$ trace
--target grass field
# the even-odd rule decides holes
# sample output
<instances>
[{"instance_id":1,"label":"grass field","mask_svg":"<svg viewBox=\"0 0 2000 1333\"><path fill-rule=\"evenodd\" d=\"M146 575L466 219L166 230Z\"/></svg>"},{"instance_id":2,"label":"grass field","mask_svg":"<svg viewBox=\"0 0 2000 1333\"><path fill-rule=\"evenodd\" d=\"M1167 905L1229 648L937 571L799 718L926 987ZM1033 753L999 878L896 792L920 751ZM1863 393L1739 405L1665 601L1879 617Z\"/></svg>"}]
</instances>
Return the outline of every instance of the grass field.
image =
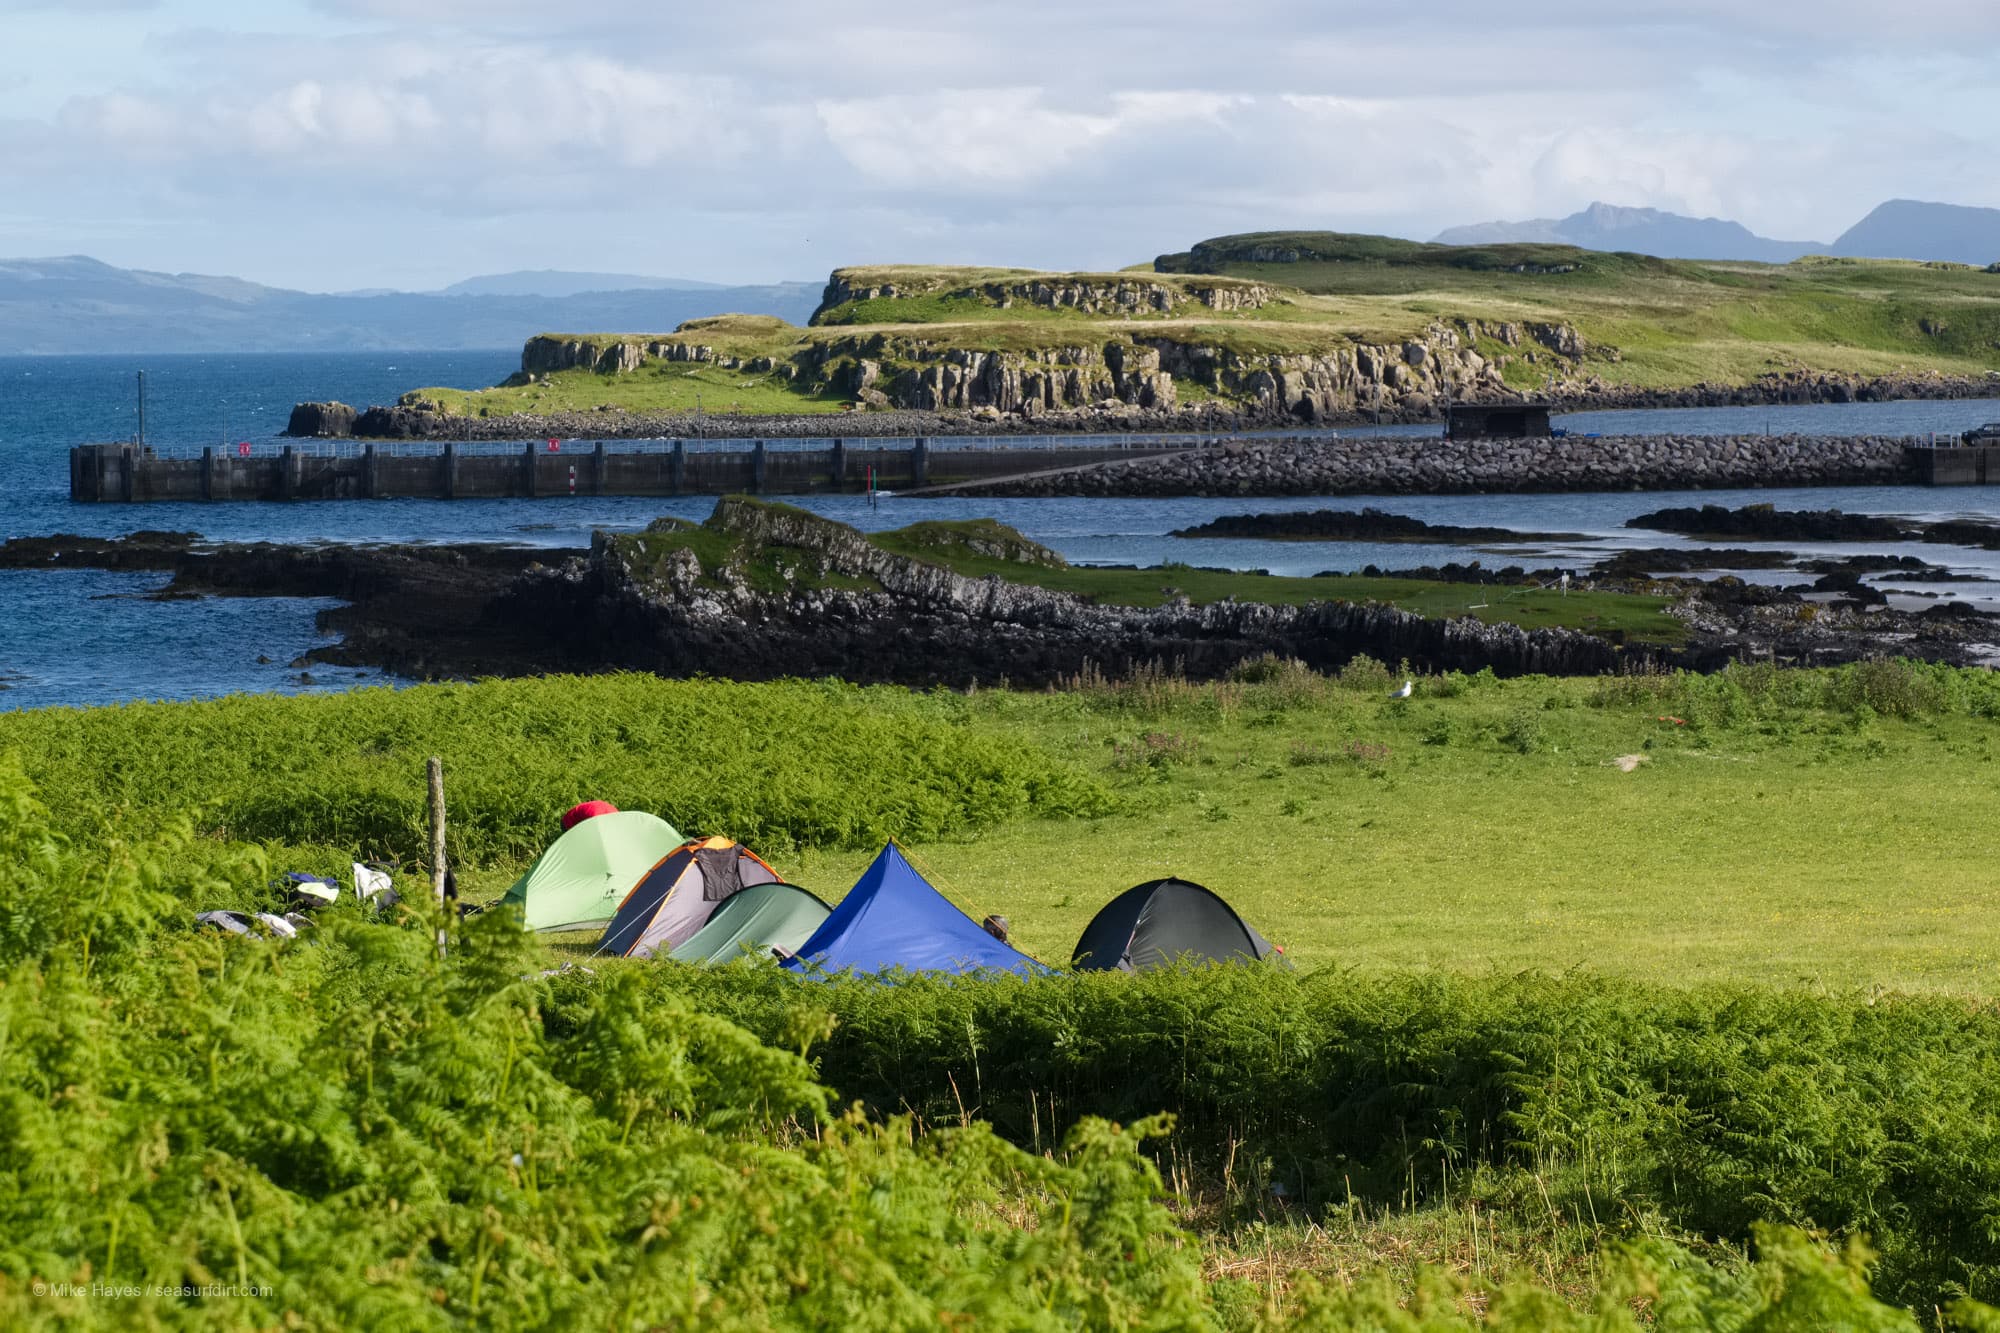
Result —
<instances>
[{"instance_id":1,"label":"grass field","mask_svg":"<svg viewBox=\"0 0 2000 1333\"><path fill-rule=\"evenodd\" d=\"M2000 933L1985 804L1999 795L2000 685L1990 673L1904 664L1581 680L1424 677L1410 701L1388 700L1394 670L1362 659L1334 679L1268 660L1214 685L1156 676L1040 694L574 677L0 715L0 1271L0 1319L12 1326L173 1323L173 1296L115 1306L29 1295L29 1280L263 1283L264 1295L202 1310L209 1326L833 1326L999 1325L1220 1329L1916 1329L1915 1316L1870 1301L1864 1235L1882 1247L1875 1288L1939 1328L1991 1329L2000 1273L1991 1202L2000 1186ZM400 926L336 909L312 938L279 948L190 931L193 908L258 903L270 873L386 856L421 886L425 755L444 757L456 862L471 898L496 897L578 798L661 812L689 832L743 833L790 878L835 898L889 836L968 913L1006 912L1028 950L1061 962L1096 906L1137 880L1175 873L1208 883L1286 950L1294 967L807 987L767 967L706 970L581 958L579 944L523 937L498 913L454 927L444 961L420 890Z\"/></svg>"},{"instance_id":2,"label":"grass field","mask_svg":"<svg viewBox=\"0 0 2000 1333\"><path fill-rule=\"evenodd\" d=\"M1745 687L1670 676L1609 682L1427 678L1407 703L1387 700L1392 674L1363 663L1338 682L1287 669L1270 682L1191 685L1162 680L1069 693L920 697L891 689L794 698L781 687L690 685L628 677L588 685L493 684L296 701L262 700L0 717L0 753L17 746L52 795L94 818L104 798L172 816L205 791L215 827L264 838L308 869L341 870L350 851L418 859L423 747L443 753L464 809L468 890L496 896L540 846L555 812L586 796L656 808L685 830L742 834L798 881L832 899L854 880L885 836L903 837L915 859L973 916L1004 911L1031 952L1063 961L1095 908L1132 883L1174 873L1212 886L1304 966L1474 971L1578 967L1676 985L1721 980L1989 994L2000 992L2000 838L1978 813L2000 796L1999 733L1986 676L1897 667L1849 668L1834 706L1787 704L1789 673ZM717 734L698 753L731 756L706 787L684 748L718 708L769 721L756 751L737 756ZM908 804L889 769L864 784L842 776L899 727L915 748L900 768L927 804ZM807 714L822 719L824 758L789 760L780 783L757 778ZM987 813L953 816L941 775L977 757L996 776L967 782ZM99 758L139 743L183 774L163 790L129 759L107 776ZM1059 796L1050 774L1066 771L1111 797ZM604 714L557 742L579 709ZM1089 810L1087 818L1020 818L1062 809ZM1629 774L1611 762L1629 754L1646 758ZM248 752L228 738L262 736Z\"/></svg>"},{"instance_id":3,"label":"grass field","mask_svg":"<svg viewBox=\"0 0 2000 1333\"><path fill-rule=\"evenodd\" d=\"M609 403L629 412L650 414L677 413L689 415L691 434L695 415L718 418L717 433L727 433L727 417L736 414L836 413L847 409L850 400L795 387L792 382L766 373L752 374L705 364L654 362L639 370L613 377L582 370L563 370L531 383L478 390L424 388L416 396L438 405L446 414L466 416L584 412Z\"/></svg>"},{"instance_id":4,"label":"grass field","mask_svg":"<svg viewBox=\"0 0 2000 1333\"><path fill-rule=\"evenodd\" d=\"M1386 701L1387 676L1359 688L1305 687L1292 702L1270 687L1208 686L1129 691L1130 709L1056 696L979 695L974 715L1074 758L1123 797L1121 812L1082 823L1033 821L974 841L918 845L914 854L973 915L1005 911L1027 947L1045 959L1065 959L1091 912L1123 887L1174 874L1214 887L1304 966L1494 970L1583 968L1678 985L1717 980L1993 994L2000 990L2000 839L1977 814L2000 796L1999 727L1988 718L1900 719L1841 713L1730 720L1665 688L1606 703L1594 682L1481 682L1445 699L1430 680L1407 705ZM865 866L866 853L807 852L786 868L811 886L837 891ZM1610 761L1633 753L1647 761L1628 774Z\"/></svg>"}]
</instances>

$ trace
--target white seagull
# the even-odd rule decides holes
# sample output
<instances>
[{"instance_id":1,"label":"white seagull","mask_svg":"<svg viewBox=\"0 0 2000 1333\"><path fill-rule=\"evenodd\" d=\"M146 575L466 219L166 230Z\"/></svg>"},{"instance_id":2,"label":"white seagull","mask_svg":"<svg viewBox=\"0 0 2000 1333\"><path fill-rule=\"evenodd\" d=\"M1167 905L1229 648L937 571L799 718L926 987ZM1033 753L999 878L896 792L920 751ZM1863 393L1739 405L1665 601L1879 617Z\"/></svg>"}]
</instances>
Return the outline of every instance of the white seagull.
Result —
<instances>
[{"instance_id":1,"label":"white seagull","mask_svg":"<svg viewBox=\"0 0 2000 1333\"><path fill-rule=\"evenodd\" d=\"M1414 685L1413 680L1406 679L1400 689L1390 693L1389 698L1393 700L1400 700L1410 698L1413 693Z\"/></svg>"}]
</instances>

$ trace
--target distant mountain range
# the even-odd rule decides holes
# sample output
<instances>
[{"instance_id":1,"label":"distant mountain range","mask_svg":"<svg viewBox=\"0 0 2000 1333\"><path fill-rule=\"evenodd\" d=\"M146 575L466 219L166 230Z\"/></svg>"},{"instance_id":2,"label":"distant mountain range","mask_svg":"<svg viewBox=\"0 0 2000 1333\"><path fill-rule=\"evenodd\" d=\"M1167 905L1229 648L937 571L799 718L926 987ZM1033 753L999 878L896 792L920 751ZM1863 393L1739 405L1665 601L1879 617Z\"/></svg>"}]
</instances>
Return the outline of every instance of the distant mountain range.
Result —
<instances>
[{"instance_id":1,"label":"distant mountain range","mask_svg":"<svg viewBox=\"0 0 2000 1333\"><path fill-rule=\"evenodd\" d=\"M1835 241L1829 253L1840 256L1952 261L1983 266L2000 262L2000 210L1907 200L1892 200L1879 206Z\"/></svg>"},{"instance_id":2,"label":"distant mountain range","mask_svg":"<svg viewBox=\"0 0 2000 1333\"><path fill-rule=\"evenodd\" d=\"M84 256L0 261L0 355L147 352L429 350L516 347L538 332L667 332L688 319L725 313L770 314L804 325L820 300L818 281L735 287L672 277L550 270L483 275L429 293L380 290L324 294L269 287L236 278L120 269ZM2000 210L1895 199L1882 205L1831 243L1761 238L1737 222L1597 203L1566 218L1487 223L1447 229L1435 241L1457 245L1521 242L1563 243L1595 250L1630 251L1666 258L1787 262L1808 254L1953 261L1983 266L2000 262Z\"/></svg>"},{"instance_id":3,"label":"distant mountain range","mask_svg":"<svg viewBox=\"0 0 2000 1333\"><path fill-rule=\"evenodd\" d=\"M1440 244L1467 245L1515 242L1561 243L1599 251L1631 251L1665 258L1753 260L1782 264L1810 253L1825 253L1825 243L1772 240L1757 236L1739 223L1713 218L1693 218L1649 208L1620 207L1599 202L1566 218L1486 223L1449 229L1434 238Z\"/></svg>"},{"instance_id":4,"label":"distant mountain range","mask_svg":"<svg viewBox=\"0 0 2000 1333\"><path fill-rule=\"evenodd\" d=\"M640 275L540 270L480 276L458 282L441 289L441 294L456 296L537 296L557 298L593 293L642 290L709 291L727 290L727 285L687 279L653 277Z\"/></svg>"},{"instance_id":5,"label":"distant mountain range","mask_svg":"<svg viewBox=\"0 0 2000 1333\"><path fill-rule=\"evenodd\" d=\"M1759 261L1782 264L1809 254L1857 257L1950 261L1981 265L2000 262L2000 210L1895 199L1882 205L1833 242L1775 240L1759 237L1737 222L1713 218L1694 218L1649 208L1627 208L1597 202L1566 218L1484 223L1447 229L1433 238L1438 244L1467 245L1519 242L1563 243L1595 250L1638 252L1664 258Z\"/></svg>"},{"instance_id":6,"label":"distant mountain range","mask_svg":"<svg viewBox=\"0 0 2000 1333\"><path fill-rule=\"evenodd\" d=\"M821 282L786 282L760 286L724 286L681 279L548 271L474 277L439 292L309 293L269 287L233 278L120 269L84 256L0 261L0 355L136 352L423 350L517 347L536 333L550 331L668 331L688 319L723 313L773 314L802 325L820 300Z\"/></svg>"}]
</instances>

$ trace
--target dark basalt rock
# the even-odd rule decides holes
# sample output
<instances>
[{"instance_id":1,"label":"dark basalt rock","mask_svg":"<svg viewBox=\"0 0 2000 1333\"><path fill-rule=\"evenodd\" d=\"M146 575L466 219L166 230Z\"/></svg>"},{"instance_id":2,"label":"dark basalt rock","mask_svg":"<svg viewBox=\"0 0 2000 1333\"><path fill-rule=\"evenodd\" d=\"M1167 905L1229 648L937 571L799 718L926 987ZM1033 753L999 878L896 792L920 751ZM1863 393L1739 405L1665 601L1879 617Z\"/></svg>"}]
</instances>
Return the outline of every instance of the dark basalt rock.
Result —
<instances>
[{"instance_id":1,"label":"dark basalt rock","mask_svg":"<svg viewBox=\"0 0 2000 1333\"><path fill-rule=\"evenodd\" d=\"M1196 607L1183 598L1155 608L1115 607L996 577L974 579L881 549L850 528L795 509L725 497L706 526L746 564L704 566L693 546L641 535L597 537L590 551L561 558L546 549L503 547L200 545L192 534L153 534L131 545L64 538L26 539L0 549L19 564L171 569L166 595L315 596L341 600L319 623L345 636L336 646L312 650L294 670L319 662L378 667L410 679L625 669L752 680L821 675L915 686L1052 685L1091 672L1115 677L1156 665L1199 679L1221 677L1246 659L1276 653L1331 672L1360 654L1421 669L1588 675L1680 665L1708 669L1744 657L1827 663L1895 653L1953 662L1975 661L2000 624L1978 612L1913 615L1875 608L1866 616L1839 608L1875 594L1853 570L1829 572L1821 583L1843 596L1834 607L1802 607L1794 594L1729 578L1680 585L1693 636L1685 649L1626 646L1578 632L1427 618L1378 604L1334 600L1295 607L1229 600ZM1558 571L1492 570L1493 582L1548 582ZM1487 571L1459 568L1466 581L1485 581Z\"/></svg>"},{"instance_id":2,"label":"dark basalt rock","mask_svg":"<svg viewBox=\"0 0 2000 1333\"><path fill-rule=\"evenodd\" d=\"M708 524L752 549L783 552L821 577L765 591L735 571L705 569L686 548L659 562L632 540L599 536L589 558L520 582L497 614L547 624L568 614L567 637L613 665L669 674L717 674L746 679L825 674L871 683L1050 685L1093 669L1116 677L1154 663L1196 678L1220 677L1246 658L1275 652L1329 671L1362 654L1427 670L1492 668L1498 674L1593 674L1624 669L1629 654L1603 639L1568 631L1436 620L1381 606L1332 601L1299 607L1228 601L1196 607L1183 600L1156 608L1106 606L996 577L974 579L883 551L847 527L800 511L725 497ZM864 587L824 587L829 574Z\"/></svg>"},{"instance_id":3,"label":"dark basalt rock","mask_svg":"<svg viewBox=\"0 0 2000 1333\"><path fill-rule=\"evenodd\" d=\"M1912 528L1901 521L1870 515L1850 514L1837 510L1809 511L1783 511L1765 503L1732 510L1717 505L1662 509L1627 520L1625 526L1705 537L1744 537L1766 540L1851 541L1878 540L1899 541L1912 540Z\"/></svg>"},{"instance_id":4,"label":"dark basalt rock","mask_svg":"<svg viewBox=\"0 0 2000 1333\"><path fill-rule=\"evenodd\" d=\"M1987 550L2000 549L2000 525L1972 520L1949 520L1925 525L1921 529L1921 539L1928 543L1948 544Z\"/></svg>"},{"instance_id":5,"label":"dark basalt rock","mask_svg":"<svg viewBox=\"0 0 2000 1333\"><path fill-rule=\"evenodd\" d=\"M284 435L295 437L346 437L353 434L357 413L353 407L335 401L299 403L292 409Z\"/></svg>"},{"instance_id":6,"label":"dark basalt rock","mask_svg":"<svg viewBox=\"0 0 2000 1333\"><path fill-rule=\"evenodd\" d=\"M1886 604L1888 598L1880 590L1864 582L1858 574L1846 571L1825 574L1810 586L1814 592L1837 592L1849 599L1862 604Z\"/></svg>"},{"instance_id":7,"label":"dark basalt rock","mask_svg":"<svg viewBox=\"0 0 2000 1333\"><path fill-rule=\"evenodd\" d=\"M1656 576L1728 569L1789 569L1798 558L1794 553L1778 550L1753 550L1741 548L1636 548L1620 551L1595 565L1592 571L1598 577L1640 580Z\"/></svg>"},{"instance_id":8,"label":"dark basalt rock","mask_svg":"<svg viewBox=\"0 0 2000 1333\"><path fill-rule=\"evenodd\" d=\"M136 532L120 540L64 534L15 537L0 543L0 568L26 569L45 568L85 568L111 570L161 570L177 568L200 536L196 533L149 531Z\"/></svg>"},{"instance_id":9,"label":"dark basalt rock","mask_svg":"<svg viewBox=\"0 0 2000 1333\"><path fill-rule=\"evenodd\" d=\"M1983 581L1976 576L1956 574L1942 567L1930 564L1915 557L1880 554L1863 554L1835 559L1823 558L1800 561L1797 567L1803 571L1817 574L1840 573L1893 573L1902 581L1942 582L1963 581Z\"/></svg>"},{"instance_id":10,"label":"dark basalt rock","mask_svg":"<svg viewBox=\"0 0 2000 1333\"><path fill-rule=\"evenodd\" d=\"M1490 527L1439 525L1369 507L1358 511L1325 510L1224 516L1198 526L1174 531L1169 535L1184 538L1243 538L1296 541L1385 541L1389 542L1494 543L1582 540L1580 533L1537 533Z\"/></svg>"},{"instance_id":11,"label":"dark basalt rock","mask_svg":"<svg viewBox=\"0 0 2000 1333\"><path fill-rule=\"evenodd\" d=\"M1553 568L1530 571L1517 564L1490 570L1477 561L1469 563L1448 562L1444 565L1385 570L1372 564L1363 567L1357 574L1366 578L1403 578L1416 580L1492 586L1550 582L1559 579L1565 571ZM1350 577L1345 571L1323 571L1315 577L1328 578Z\"/></svg>"},{"instance_id":12,"label":"dark basalt rock","mask_svg":"<svg viewBox=\"0 0 2000 1333\"><path fill-rule=\"evenodd\" d=\"M1630 519L1625 525L1705 537L1727 536L1769 540L1864 541L1922 542L2000 551L2000 525L1971 519L1927 523L1839 511L1785 511L1767 504L1747 506L1733 510L1718 506L1664 509ZM1858 557L1858 559L1909 560L1909 565L1884 564L1878 568L1935 569L1908 557Z\"/></svg>"}]
</instances>

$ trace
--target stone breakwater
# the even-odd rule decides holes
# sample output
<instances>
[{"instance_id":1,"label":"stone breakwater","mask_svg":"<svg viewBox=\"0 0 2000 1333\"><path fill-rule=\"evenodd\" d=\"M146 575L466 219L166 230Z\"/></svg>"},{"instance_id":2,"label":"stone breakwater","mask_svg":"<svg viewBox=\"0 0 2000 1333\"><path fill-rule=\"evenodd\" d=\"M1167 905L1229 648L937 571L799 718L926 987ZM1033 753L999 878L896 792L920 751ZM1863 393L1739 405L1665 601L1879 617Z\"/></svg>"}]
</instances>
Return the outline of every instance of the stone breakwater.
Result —
<instances>
[{"instance_id":1,"label":"stone breakwater","mask_svg":"<svg viewBox=\"0 0 2000 1333\"><path fill-rule=\"evenodd\" d=\"M1301 438L1220 444L1176 455L953 488L953 496L1049 497L1264 496L1681 489L1897 483L1910 480L1902 439L1892 437L1662 436L1458 441L1407 437Z\"/></svg>"}]
</instances>

